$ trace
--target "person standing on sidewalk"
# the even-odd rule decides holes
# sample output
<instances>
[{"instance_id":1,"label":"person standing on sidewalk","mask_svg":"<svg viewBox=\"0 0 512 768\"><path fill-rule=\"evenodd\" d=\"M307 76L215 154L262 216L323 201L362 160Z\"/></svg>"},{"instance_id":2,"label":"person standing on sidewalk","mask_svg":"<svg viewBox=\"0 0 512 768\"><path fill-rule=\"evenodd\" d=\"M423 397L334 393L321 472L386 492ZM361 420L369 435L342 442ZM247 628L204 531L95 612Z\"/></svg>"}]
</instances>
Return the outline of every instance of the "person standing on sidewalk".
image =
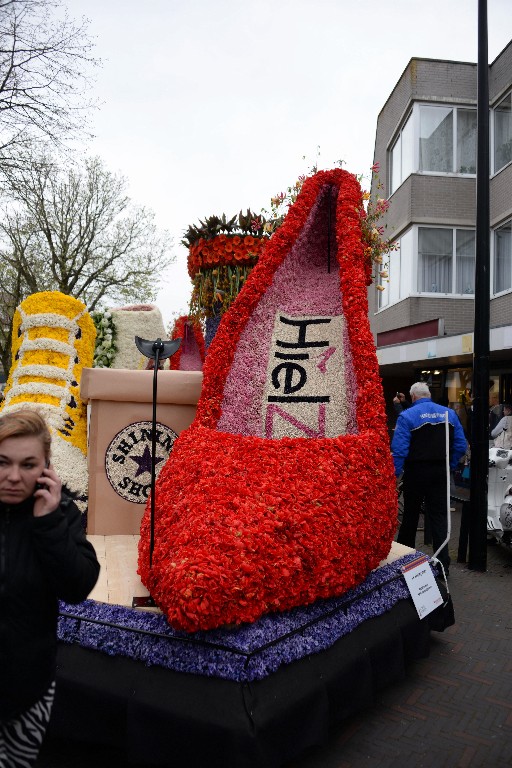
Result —
<instances>
[{"instance_id":1,"label":"person standing on sidewalk","mask_svg":"<svg viewBox=\"0 0 512 768\"><path fill-rule=\"evenodd\" d=\"M506 402L503 406L503 416L492 431L491 436L494 440L494 446L509 450L512 449L512 405Z\"/></svg>"},{"instance_id":2,"label":"person standing on sidewalk","mask_svg":"<svg viewBox=\"0 0 512 768\"><path fill-rule=\"evenodd\" d=\"M399 414L404 410L410 407L411 404L405 399L405 394L401 392L397 392L393 400L393 406L396 413Z\"/></svg>"},{"instance_id":3,"label":"person standing on sidewalk","mask_svg":"<svg viewBox=\"0 0 512 768\"><path fill-rule=\"evenodd\" d=\"M447 536L447 497L446 448L445 419L448 412L450 467L454 469L466 451L467 443L461 423L454 410L432 402L429 388L423 381L411 385L410 393L412 406L399 414L391 445L396 477L403 475L404 513L397 539L398 543L414 548L421 506L424 501L424 511L430 525L434 552L439 548ZM450 560L447 545L437 555L448 574Z\"/></svg>"}]
</instances>

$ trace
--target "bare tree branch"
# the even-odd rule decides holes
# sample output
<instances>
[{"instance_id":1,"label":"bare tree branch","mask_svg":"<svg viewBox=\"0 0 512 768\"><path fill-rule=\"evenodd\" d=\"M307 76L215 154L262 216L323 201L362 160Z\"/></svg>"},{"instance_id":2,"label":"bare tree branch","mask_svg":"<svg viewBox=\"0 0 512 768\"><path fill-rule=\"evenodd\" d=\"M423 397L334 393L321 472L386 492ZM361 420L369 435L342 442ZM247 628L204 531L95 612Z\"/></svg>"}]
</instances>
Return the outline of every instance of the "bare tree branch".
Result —
<instances>
[{"instance_id":1,"label":"bare tree branch","mask_svg":"<svg viewBox=\"0 0 512 768\"><path fill-rule=\"evenodd\" d=\"M13 311L22 298L37 291L56 290L82 299L90 311L104 303L148 302L155 298L167 267L172 261L170 251L172 243L168 233L157 230L152 211L133 205L126 194L126 180L108 171L98 158L88 158L81 167L62 168L51 158L24 158L18 169L5 168L3 191L0 201L0 296L13 296L1 324L11 324ZM7 339L0 334L0 360L5 361Z\"/></svg>"},{"instance_id":2,"label":"bare tree branch","mask_svg":"<svg viewBox=\"0 0 512 768\"><path fill-rule=\"evenodd\" d=\"M100 63L92 55L93 44L88 34L88 22L84 17L79 22L70 19L66 11L59 17L55 12L63 7L59 0L0 0L0 164L16 164L16 152L25 151L36 142L62 146L66 139L89 135L87 125L87 113L95 103L83 97L90 86L90 71Z\"/></svg>"}]
</instances>

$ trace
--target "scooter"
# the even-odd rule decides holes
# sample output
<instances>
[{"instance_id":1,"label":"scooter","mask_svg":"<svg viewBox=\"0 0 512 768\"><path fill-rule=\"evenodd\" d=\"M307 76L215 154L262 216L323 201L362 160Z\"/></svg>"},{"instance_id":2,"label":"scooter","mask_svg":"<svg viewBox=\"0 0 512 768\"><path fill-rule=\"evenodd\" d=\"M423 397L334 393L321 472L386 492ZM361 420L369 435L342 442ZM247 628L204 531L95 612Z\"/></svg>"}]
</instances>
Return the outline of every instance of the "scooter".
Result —
<instances>
[{"instance_id":1,"label":"scooter","mask_svg":"<svg viewBox=\"0 0 512 768\"><path fill-rule=\"evenodd\" d=\"M488 503L487 530L489 536L512 548L512 450L489 447Z\"/></svg>"}]
</instances>

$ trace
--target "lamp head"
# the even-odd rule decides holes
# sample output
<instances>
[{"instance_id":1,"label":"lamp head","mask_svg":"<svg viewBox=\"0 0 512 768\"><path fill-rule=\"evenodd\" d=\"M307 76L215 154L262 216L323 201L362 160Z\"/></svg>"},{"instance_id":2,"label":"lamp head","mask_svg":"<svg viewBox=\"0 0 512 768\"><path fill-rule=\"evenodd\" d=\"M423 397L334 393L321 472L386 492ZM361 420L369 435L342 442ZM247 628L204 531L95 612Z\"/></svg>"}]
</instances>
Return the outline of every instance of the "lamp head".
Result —
<instances>
[{"instance_id":1,"label":"lamp head","mask_svg":"<svg viewBox=\"0 0 512 768\"><path fill-rule=\"evenodd\" d=\"M158 351L159 360L163 360L169 358L179 349L182 339L180 338L162 341L159 337L154 341L144 339L138 336L135 336L135 343L138 350L145 356L149 358L155 359Z\"/></svg>"}]
</instances>

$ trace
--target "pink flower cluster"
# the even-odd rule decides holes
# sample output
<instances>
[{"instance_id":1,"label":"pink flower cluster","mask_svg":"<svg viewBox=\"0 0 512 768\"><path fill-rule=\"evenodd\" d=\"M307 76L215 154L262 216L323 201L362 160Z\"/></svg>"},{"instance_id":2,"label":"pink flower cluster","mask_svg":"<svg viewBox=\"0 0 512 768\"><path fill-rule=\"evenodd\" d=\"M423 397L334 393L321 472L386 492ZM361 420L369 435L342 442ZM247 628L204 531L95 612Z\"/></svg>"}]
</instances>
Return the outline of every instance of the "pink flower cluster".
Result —
<instances>
[{"instance_id":1,"label":"pink flower cluster","mask_svg":"<svg viewBox=\"0 0 512 768\"><path fill-rule=\"evenodd\" d=\"M239 434L263 436L262 421L262 396L269 358L269 349L277 306L281 312L293 315L313 315L336 316L342 314L339 267L336 256L336 240L333 227L330 260L328 265L328 205L332 203L332 194L325 186L321 191L298 239L276 270L272 283L253 311L240 337L224 388L222 410L218 425L221 430ZM351 380L347 380L339 384L345 396L343 422L354 423L355 389ZM349 353L346 360L351 370L351 357ZM354 427L350 427L342 431L353 431Z\"/></svg>"},{"instance_id":2,"label":"pink flower cluster","mask_svg":"<svg viewBox=\"0 0 512 768\"><path fill-rule=\"evenodd\" d=\"M181 338L182 342L178 350L170 359L170 370L201 371L204 363L205 355L205 345L203 333L200 324L196 318L185 316L179 316L175 322L171 334L171 339Z\"/></svg>"}]
</instances>

